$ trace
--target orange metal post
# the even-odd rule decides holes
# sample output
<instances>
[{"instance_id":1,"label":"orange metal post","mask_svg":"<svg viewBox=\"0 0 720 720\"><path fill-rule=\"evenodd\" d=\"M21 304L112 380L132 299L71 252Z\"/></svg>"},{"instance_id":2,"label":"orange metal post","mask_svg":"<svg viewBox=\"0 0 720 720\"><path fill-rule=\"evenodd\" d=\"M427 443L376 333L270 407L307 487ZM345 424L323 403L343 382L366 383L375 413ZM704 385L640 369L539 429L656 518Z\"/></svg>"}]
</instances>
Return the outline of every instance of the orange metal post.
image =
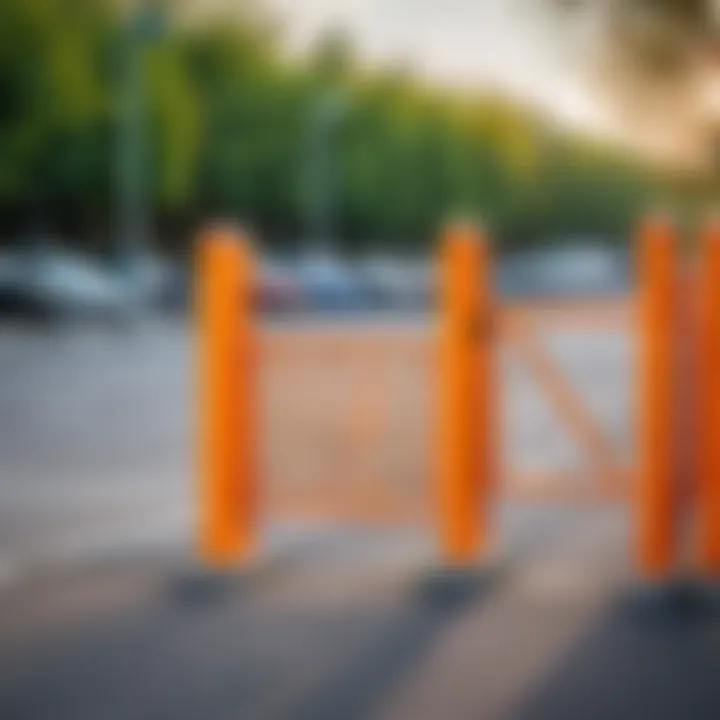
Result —
<instances>
[{"instance_id":1,"label":"orange metal post","mask_svg":"<svg viewBox=\"0 0 720 720\"><path fill-rule=\"evenodd\" d=\"M668 574L674 559L674 498L673 477L676 463L674 429L674 349L676 274L676 262L673 233L669 225L660 219L647 219L640 229L639 246L639 385L640 389L639 444L639 470L636 509L637 554L640 571L649 577L659 580Z\"/></svg>"},{"instance_id":2,"label":"orange metal post","mask_svg":"<svg viewBox=\"0 0 720 720\"><path fill-rule=\"evenodd\" d=\"M196 302L199 362L199 512L199 549L203 558L211 564L222 565L245 557L251 548L253 537L255 425L253 396L254 390L254 336L252 314L252 258L249 246L233 229L216 227L204 234L198 246Z\"/></svg>"},{"instance_id":3,"label":"orange metal post","mask_svg":"<svg viewBox=\"0 0 720 720\"><path fill-rule=\"evenodd\" d=\"M440 393L438 438L439 442L438 493L441 548L444 558L452 564L468 563L485 547L487 504L490 488L489 471L493 464L490 447L490 378L491 366L489 322L490 318L489 261L488 249L480 234L470 225L455 225L446 231L442 240L441 259Z\"/></svg>"},{"instance_id":4,"label":"orange metal post","mask_svg":"<svg viewBox=\"0 0 720 720\"><path fill-rule=\"evenodd\" d=\"M720 570L720 221L716 220L707 225L703 231L700 268L699 297L699 387L698 399L699 421L697 509L699 557L702 568L716 575Z\"/></svg>"}]
</instances>

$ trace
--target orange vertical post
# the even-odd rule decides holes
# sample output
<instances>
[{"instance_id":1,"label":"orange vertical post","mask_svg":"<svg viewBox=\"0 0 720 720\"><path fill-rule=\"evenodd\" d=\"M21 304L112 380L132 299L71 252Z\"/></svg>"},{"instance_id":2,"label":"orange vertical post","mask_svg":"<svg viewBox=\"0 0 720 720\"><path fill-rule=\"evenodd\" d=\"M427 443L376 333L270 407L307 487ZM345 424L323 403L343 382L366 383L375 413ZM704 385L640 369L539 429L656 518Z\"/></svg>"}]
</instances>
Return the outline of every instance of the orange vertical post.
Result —
<instances>
[{"instance_id":1,"label":"orange vertical post","mask_svg":"<svg viewBox=\"0 0 720 720\"><path fill-rule=\"evenodd\" d=\"M668 223L658 218L649 218L641 225L639 239L639 331L638 335L639 385L639 471L635 516L638 566L641 573L652 579L661 579L667 576L674 560L674 474L676 467L676 444L674 434L674 386L676 262L673 232Z\"/></svg>"},{"instance_id":2,"label":"orange vertical post","mask_svg":"<svg viewBox=\"0 0 720 720\"><path fill-rule=\"evenodd\" d=\"M252 546L253 534L255 422L253 397L254 389L254 336L252 310L252 255L248 243L232 228L218 227L208 231L200 238L197 253L196 313L198 349L199 431L198 445L199 479L197 490L199 507L198 538L199 552L205 561L214 565L223 565L246 557Z\"/></svg>"},{"instance_id":3,"label":"orange vertical post","mask_svg":"<svg viewBox=\"0 0 720 720\"><path fill-rule=\"evenodd\" d=\"M452 564L468 563L485 549L487 530L487 505L490 489L489 472L493 462L490 446L490 379L491 365L489 324L490 316L489 265L488 248L478 231L470 225L458 224L448 228L444 234L441 247L440 288L441 317L440 326L440 397L438 419L439 456L437 487L441 549L444 559Z\"/></svg>"},{"instance_id":4,"label":"orange vertical post","mask_svg":"<svg viewBox=\"0 0 720 720\"><path fill-rule=\"evenodd\" d=\"M698 484L696 489L698 554L701 568L711 574L717 574L720 570L720 220L716 219L706 225L702 232L699 275L699 350L698 437Z\"/></svg>"}]
</instances>

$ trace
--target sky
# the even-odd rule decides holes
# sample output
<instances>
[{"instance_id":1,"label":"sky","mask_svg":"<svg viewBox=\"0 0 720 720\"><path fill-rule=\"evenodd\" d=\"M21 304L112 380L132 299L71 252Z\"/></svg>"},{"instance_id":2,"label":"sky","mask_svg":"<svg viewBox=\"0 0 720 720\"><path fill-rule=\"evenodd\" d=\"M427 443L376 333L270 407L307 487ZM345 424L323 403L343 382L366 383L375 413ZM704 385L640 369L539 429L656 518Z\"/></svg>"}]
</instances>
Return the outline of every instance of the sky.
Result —
<instances>
[{"instance_id":1,"label":"sky","mask_svg":"<svg viewBox=\"0 0 720 720\"><path fill-rule=\"evenodd\" d=\"M600 129L608 122L576 66L568 57L537 11L542 0L270 0L270 5L285 24L290 48L303 51L325 27L342 27L347 31L361 54L371 62L393 62L408 66L433 81L464 88L499 88L510 95L538 104L564 121L591 129Z\"/></svg>"},{"instance_id":2,"label":"sky","mask_svg":"<svg viewBox=\"0 0 720 720\"><path fill-rule=\"evenodd\" d=\"M681 99L666 94L663 105L648 104L648 96L638 92L626 74L618 76L615 90L607 83L600 89L601 67L607 71L607 1L574 4L572 13L550 16L551 0L257 0L283 28L288 50L293 53L306 51L317 37L327 29L341 29L348 35L357 53L370 64L396 64L438 84L474 91L492 90L536 107L553 123L599 136L657 160L694 167L706 160L705 108L692 94L696 85L691 82ZM198 0L204 10L239 7L245 0ZM720 127L720 73L716 73L713 83L715 101L711 119Z\"/></svg>"}]
</instances>

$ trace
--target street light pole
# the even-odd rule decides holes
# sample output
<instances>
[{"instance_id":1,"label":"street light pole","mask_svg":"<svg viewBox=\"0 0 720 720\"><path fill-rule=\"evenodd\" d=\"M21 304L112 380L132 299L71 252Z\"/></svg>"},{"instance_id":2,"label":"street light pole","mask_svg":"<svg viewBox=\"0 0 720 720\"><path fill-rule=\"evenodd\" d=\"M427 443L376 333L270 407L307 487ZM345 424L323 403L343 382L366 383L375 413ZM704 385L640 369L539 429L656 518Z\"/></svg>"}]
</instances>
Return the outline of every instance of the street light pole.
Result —
<instances>
[{"instance_id":1,"label":"street light pole","mask_svg":"<svg viewBox=\"0 0 720 720\"><path fill-rule=\"evenodd\" d=\"M120 91L120 122L118 142L118 209L119 251L124 270L131 273L137 260L147 242L147 223L143 182L143 160L141 66L139 40L137 33L137 15L130 20L124 34L122 79Z\"/></svg>"},{"instance_id":2,"label":"street light pole","mask_svg":"<svg viewBox=\"0 0 720 720\"><path fill-rule=\"evenodd\" d=\"M128 279L132 282L142 257L150 244L149 189L146 179L146 164L147 152L144 117L142 52L146 44L162 34L164 22L161 6L153 0L142 0L131 10L123 32L122 65L119 98L118 157L118 247L121 263Z\"/></svg>"},{"instance_id":3,"label":"street light pole","mask_svg":"<svg viewBox=\"0 0 720 720\"><path fill-rule=\"evenodd\" d=\"M333 160L332 145L333 134L345 112L345 104L344 99L337 90L331 90L321 96L310 117L307 166L308 170L308 188L306 214L308 243L314 250L326 250L332 242L335 232L335 212L337 202L335 192L335 168Z\"/></svg>"}]
</instances>

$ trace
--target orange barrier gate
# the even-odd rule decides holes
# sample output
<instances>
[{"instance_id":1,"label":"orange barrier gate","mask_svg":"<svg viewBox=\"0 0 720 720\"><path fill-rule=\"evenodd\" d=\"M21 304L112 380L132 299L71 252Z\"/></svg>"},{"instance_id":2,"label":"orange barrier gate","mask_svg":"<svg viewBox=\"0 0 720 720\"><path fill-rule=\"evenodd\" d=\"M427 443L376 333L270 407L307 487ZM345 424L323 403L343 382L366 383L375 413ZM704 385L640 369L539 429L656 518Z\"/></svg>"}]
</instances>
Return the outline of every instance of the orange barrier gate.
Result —
<instances>
[{"instance_id":1,"label":"orange barrier gate","mask_svg":"<svg viewBox=\"0 0 720 720\"><path fill-rule=\"evenodd\" d=\"M252 549L254 540L256 425L254 402L254 334L252 304L253 271L251 249L246 241L228 226L210 229L200 240L197 259L196 314L198 345L199 437L198 444L199 552L209 564L227 564L246 557Z\"/></svg>"},{"instance_id":2,"label":"orange barrier gate","mask_svg":"<svg viewBox=\"0 0 720 720\"><path fill-rule=\"evenodd\" d=\"M441 312L439 406L437 436L439 442L437 476L438 518L443 555L450 563L468 563L486 547L490 469L493 462L491 444L491 337L489 255L485 241L472 226L457 225L449 228L442 239L440 294Z\"/></svg>"},{"instance_id":3,"label":"orange barrier gate","mask_svg":"<svg viewBox=\"0 0 720 720\"><path fill-rule=\"evenodd\" d=\"M709 572L720 570L720 225L712 224L704 232L699 277L689 285L691 305L698 310L693 328L683 324L678 253L672 228L657 218L641 224L638 240L639 277L637 326L638 452L632 509L637 570L650 579L665 579L672 573L677 557L677 522L680 476L693 476L697 508L697 552L702 567ZM247 559L256 542L257 448L258 444L256 328L252 299L254 285L252 252L246 239L230 228L215 228L202 235L197 258L197 305L199 405L199 550L209 564L222 565ZM451 225L443 234L440 249L438 403L433 447L434 487L438 544L443 561L456 565L468 565L487 552L493 485L498 468L495 363L497 314L492 300L490 252L482 235L470 225ZM570 389L564 386L517 313L502 313L511 320L511 337L543 380L551 386L551 397L611 486L624 474L611 465L607 445ZM688 382L690 362L698 368L695 383ZM367 413L361 411L360 435L364 437Z\"/></svg>"},{"instance_id":4,"label":"orange barrier gate","mask_svg":"<svg viewBox=\"0 0 720 720\"><path fill-rule=\"evenodd\" d=\"M672 576L681 558L682 527L689 518L694 520L693 553L702 572L714 576L720 569L720 227L715 222L707 224L701 234L698 257L691 263L680 255L674 230L666 220L650 217L641 225L639 233L639 314L638 318L639 456L634 506L637 568L647 578L665 580Z\"/></svg>"},{"instance_id":5,"label":"orange barrier gate","mask_svg":"<svg viewBox=\"0 0 720 720\"><path fill-rule=\"evenodd\" d=\"M675 324L673 313L676 306L677 268L672 232L666 223L652 218L641 227L639 241L639 368L639 461L636 503L635 501L638 563L642 571L651 576L662 576L669 571L674 556L673 471L675 465L673 435L673 388L675 379L673 371L673 328Z\"/></svg>"},{"instance_id":6,"label":"orange barrier gate","mask_svg":"<svg viewBox=\"0 0 720 720\"><path fill-rule=\"evenodd\" d=\"M699 416L698 431L699 438L698 449L698 535L699 557L702 568L710 573L717 574L720 570L720 223L716 219L705 227L702 240L700 271L698 287L698 343L699 369L698 412Z\"/></svg>"}]
</instances>

